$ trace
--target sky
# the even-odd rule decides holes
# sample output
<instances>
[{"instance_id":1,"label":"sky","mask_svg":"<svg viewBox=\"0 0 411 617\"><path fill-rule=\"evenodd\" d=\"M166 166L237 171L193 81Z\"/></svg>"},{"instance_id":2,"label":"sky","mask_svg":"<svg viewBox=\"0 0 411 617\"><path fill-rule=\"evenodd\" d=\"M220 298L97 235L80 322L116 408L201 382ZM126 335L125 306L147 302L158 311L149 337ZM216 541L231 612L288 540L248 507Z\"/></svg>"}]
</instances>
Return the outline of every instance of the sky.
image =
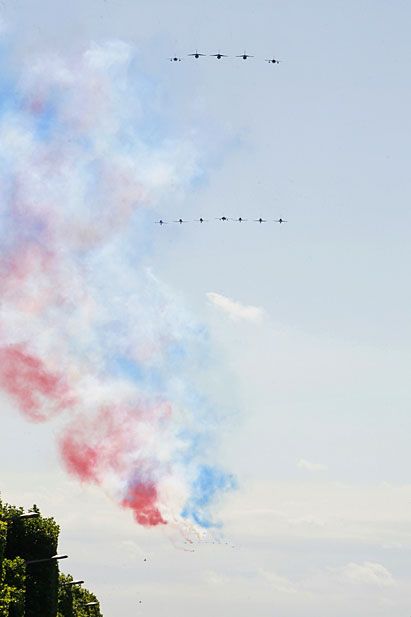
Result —
<instances>
[{"instance_id":1,"label":"sky","mask_svg":"<svg viewBox=\"0 0 411 617\"><path fill-rule=\"evenodd\" d=\"M60 416L49 423L29 422L8 391L3 391L0 442L0 489L4 500L28 507L34 502L61 524L60 549L71 556L61 567L81 579L100 597L103 615L178 615L196 611L197 616L258 613L262 617L389 616L409 614L411 485L409 468L410 398L410 295L406 264L411 257L408 239L410 182L408 172L411 89L407 77L411 54L408 27L411 9L407 1L282 1L230 2L98 0L3 0L0 6L2 51L1 100L10 104L10 83L25 95L52 84L71 93L59 106L68 127L77 126L93 151L103 152L115 170L125 173L132 197L113 180L100 222L106 239L118 222L111 218L110 203L125 203L122 243L108 242L107 252L93 253L92 279L72 277L70 285L80 299L85 290L115 313L118 302L133 307L158 341L168 333L188 354L181 360L172 353L153 359L161 389L180 410L194 404L193 426L208 438L201 456L228 480L205 514L221 524L192 545L185 544L179 525L138 526L128 507L119 507L121 477L111 468L101 487L66 472L59 444L66 420ZM10 138L10 123L1 122L2 164L27 169L27 190L63 204L53 222L56 238L68 248L54 275L76 264L83 237L75 223L91 228L100 211L44 174L37 183L38 163L26 143ZM62 352L62 366L70 376L84 366L69 346L58 346L48 324L63 328L65 313L49 313L14 330L16 303L2 302L2 335L15 344L22 332L50 359ZM159 479L159 493L170 495L169 512L190 494L190 482L202 464L192 457ZM156 460L182 460L174 425L165 429L161 423ZM287 224L237 224L214 221L217 217L286 218ZM248 61L186 58L192 51L255 55ZM83 345L90 345L99 367L109 354L91 326ZM76 320L63 338L82 346L85 315L72 310ZM143 215L131 216L134 173L142 190ZM152 221L180 219L210 218L209 224L155 226ZM132 310L126 313L127 334L141 346L147 331L134 330ZM112 380L106 383L109 397L128 397L128 389ZM116 136L126 127L131 145L126 159ZM105 70L102 91L91 89L97 72ZM74 393L88 400L90 390L77 380ZM131 303L133 285L148 302ZM276 66L263 61L272 55L282 61ZM70 173L79 171L76 149ZM176 54L184 59L180 64L167 61ZM76 201L84 210L66 210ZM15 115L26 131L27 118ZM82 187L80 171L73 186ZM131 69L122 74L123 58ZM156 311L166 302L167 314Z\"/></svg>"}]
</instances>

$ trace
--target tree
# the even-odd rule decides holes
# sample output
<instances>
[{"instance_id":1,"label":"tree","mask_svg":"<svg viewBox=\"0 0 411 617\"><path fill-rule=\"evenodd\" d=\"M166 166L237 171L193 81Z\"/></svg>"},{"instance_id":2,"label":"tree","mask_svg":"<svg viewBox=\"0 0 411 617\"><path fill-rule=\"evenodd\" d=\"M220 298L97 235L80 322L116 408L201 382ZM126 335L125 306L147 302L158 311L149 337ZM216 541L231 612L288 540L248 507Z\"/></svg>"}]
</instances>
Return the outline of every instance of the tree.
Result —
<instances>
[{"instance_id":1,"label":"tree","mask_svg":"<svg viewBox=\"0 0 411 617\"><path fill-rule=\"evenodd\" d=\"M35 518L20 518L25 510L5 503L0 500L0 617L102 617L99 606L85 607L88 602L97 602L96 596L86 589L64 585L74 579L69 575L59 574L57 561L26 565L26 561L49 558L57 553L59 527L53 518L44 518L35 504L31 510L40 514Z\"/></svg>"},{"instance_id":2,"label":"tree","mask_svg":"<svg viewBox=\"0 0 411 617\"><path fill-rule=\"evenodd\" d=\"M7 523L0 520L0 573L2 570L2 564L4 556L6 543L7 533ZM1 512L0 510L0 514L1 516Z\"/></svg>"},{"instance_id":3,"label":"tree","mask_svg":"<svg viewBox=\"0 0 411 617\"><path fill-rule=\"evenodd\" d=\"M90 602L98 602L97 597L87 589L76 586L67 586L67 583L71 582L73 579L71 575L60 574L59 600L58 605L58 613L57 617L103 617L99 606L87 607L85 605Z\"/></svg>"},{"instance_id":4,"label":"tree","mask_svg":"<svg viewBox=\"0 0 411 617\"><path fill-rule=\"evenodd\" d=\"M25 597L25 561L17 556L14 560L3 559L0 587L0 617L24 617Z\"/></svg>"},{"instance_id":5,"label":"tree","mask_svg":"<svg viewBox=\"0 0 411 617\"><path fill-rule=\"evenodd\" d=\"M39 509L34 504L32 511L38 512L40 517L31 519L19 519L24 510L4 503L0 505L3 521L8 522L5 556L9 561L19 557L26 561L52 557L57 551L59 528L54 519L41 517ZM54 561L28 565L26 573L25 617L56 617L57 611L58 581L58 564Z\"/></svg>"},{"instance_id":6,"label":"tree","mask_svg":"<svg viewBox=\"0 0 411 617\"><path fill-rule=\"evenodd\" d=\"M4 558L6 551L7 530L8 526L6 522L0 520L0 617L23 617L24 613L25 581L25 561L18 557L12 560Z\"/></svg>"}]
</instances>

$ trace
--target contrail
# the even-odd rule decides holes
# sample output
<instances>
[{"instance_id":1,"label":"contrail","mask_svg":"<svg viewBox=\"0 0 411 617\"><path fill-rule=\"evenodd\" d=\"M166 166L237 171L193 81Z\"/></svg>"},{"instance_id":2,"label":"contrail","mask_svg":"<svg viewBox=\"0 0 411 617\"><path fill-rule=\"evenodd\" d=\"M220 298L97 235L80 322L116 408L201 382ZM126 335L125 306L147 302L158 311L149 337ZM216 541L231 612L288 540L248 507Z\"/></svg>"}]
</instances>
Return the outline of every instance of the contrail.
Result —
<instances>
[{"instance_id":1,"label":"contrail","mask_svg":"<svg viewBox=\"0 0 411 617\"><path fill-rule=\"evenodd\" d=\"M216 495L233 487L233 478L214 465L213 444L218 434L219 416L203 393L196 390L192 377L208 353L206 329L189 314L170 291L145 265L153 227L147 219L147 207L160 207L188 185L197 166L194 144L165 136L153 143L149 124L154 121L149 105L150 80L137 71L134 48L118 42L89 48L81 57L66 59L56 57L34 60L20 74L8 76L8 87L0 109L0 239L0 385L29 420L40 423L61 415L66 421L57 443L66 469L82 481L98 484L134 513L137 523L146 526L163 525L170 521L191 521L206 528L213 523L209 508Z\"/></svg>"}]
</instances>

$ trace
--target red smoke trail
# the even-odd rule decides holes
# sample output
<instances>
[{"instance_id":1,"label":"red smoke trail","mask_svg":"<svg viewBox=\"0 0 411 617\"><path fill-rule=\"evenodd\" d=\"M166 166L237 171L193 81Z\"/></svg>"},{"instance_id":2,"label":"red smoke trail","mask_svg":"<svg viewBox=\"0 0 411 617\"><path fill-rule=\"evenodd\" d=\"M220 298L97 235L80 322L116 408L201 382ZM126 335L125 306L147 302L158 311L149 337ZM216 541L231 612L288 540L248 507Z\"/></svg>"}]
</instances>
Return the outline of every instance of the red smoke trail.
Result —
<instances>
[{"instance_id":1,"label":"red smoke trail","mask_svg":"<svg viewBox=\"0 0 411 617\"><path fill-rule=\"evenodd\" d=\"M72 434L68 433L60 440L60 451L68 471L79 477L83 481L94 482L98 482L96 473L99 463L99 454L97 449L84 443L80 444Z\"/></svg>"},{"instance_id":2,"label":"red smoke trail","mask_svg":"<svg viewBox=\"0 0 411 617\"><path fill-rule=\"evenodd\" d=\"M140 429L148 419L153 423L166 421L171 412L169 404L162 404L148 410L142 403L141 407L133 408L124 408L116 406L102 408L93 419L78 416L60 439L60 451L67 470L83 481L99 484L104 481L108 473L113 472L126 480L136 474L144 472L151 466L140 449L145 447L144 436L138 433L144 432L144 428ZM157 506L157 488L152 480L140 481L131 484L126 497L122 501L123 506L132 509L138 523L145 526L154 526L166 523Z\"/></svg>"},{"instance_id":3,"label":"red smoke trail","mask_svg":"<svg viewBox=\"0 0 411 617\"><path fill-rule=\"evenodd\" d=\"M128 454L136 451L138 444L136 429L141 412L135 410L134 414L130 411L117 406L101 408L95 417L90 419L80 415L75 420L65 431L60 441L60 451L68 471L78 476L81 480L91 482L100 483L106 471L111 470L119 472L126 470Z\"/></svg>"},{"instance_id":4,"label":"red smoke trail","mask_svg":"<svg viewBox=\"0 0 411 617\"><path fill-rule=\"evenodd\" d=\"M16 399L21 410L33 421L40 422L47 420L49 416L71 407L74 403L74 397L70 395L70 391L62 376L48 371L40 359L26 352L21 344L0 348L0 386L10 395Z\"/></svg>"},{"instance_id":5,"label":"red smoke trail","mask_svg":"<svg viewBox=\"0 0 411 617\"><path fill-rule=\"evenodd\" d=\"M127 497L122 501L122 505L133 510L135 519L140 525L147 526L156 526L162 524L167 524L156 505L157 499L157 490L153 483L144 483L140 482L131 487L128 492Z\"/></svg>"},{"instance_id":6,"label":"red smoke trail","mask_svg":"<svg viewBox=\"0 0 411 617\"><path fill-rule=\"evenodd\" d=\"M10 255L1 259L0 264L0 282L2 294L6 293L11 294L21 294L26 290L21 286L32 277L41 273L50 273L53 265L54 257L51 252L35 244L28 243L18 247L19 255Z\"/></svg>"}]
</instances>

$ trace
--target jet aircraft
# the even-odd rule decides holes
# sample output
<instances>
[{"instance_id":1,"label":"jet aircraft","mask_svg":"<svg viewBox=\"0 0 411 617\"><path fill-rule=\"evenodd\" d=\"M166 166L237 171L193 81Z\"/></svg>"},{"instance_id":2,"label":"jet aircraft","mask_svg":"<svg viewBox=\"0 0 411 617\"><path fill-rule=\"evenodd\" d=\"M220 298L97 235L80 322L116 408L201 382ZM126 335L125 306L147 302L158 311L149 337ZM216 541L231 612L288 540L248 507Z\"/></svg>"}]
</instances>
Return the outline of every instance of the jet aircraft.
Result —
<instances>
[{"instance_id":1,"label":"jet aircraft","mask_svg":"<svg viewBox=\"0 0 411 617\"><path fill-rule=\"evenodd\" d=\"M187 55L193 57L197 59L198 59L202 56L204 56L207 54L199 53L196 49L196 52L195 53L191 53Z\"/></svg>"},{"instance_id":2,"label":"jet aircraft","mask_svg":"<svg viewBox=\"0 0 411 617\"><path fill-rule=\"evenodd\" d=\"M223 58L228 57L227 55L219 53L215 54L212 54L209 56L214 57L215 57L219 60Z\"/></svg>"}]
</instances>

